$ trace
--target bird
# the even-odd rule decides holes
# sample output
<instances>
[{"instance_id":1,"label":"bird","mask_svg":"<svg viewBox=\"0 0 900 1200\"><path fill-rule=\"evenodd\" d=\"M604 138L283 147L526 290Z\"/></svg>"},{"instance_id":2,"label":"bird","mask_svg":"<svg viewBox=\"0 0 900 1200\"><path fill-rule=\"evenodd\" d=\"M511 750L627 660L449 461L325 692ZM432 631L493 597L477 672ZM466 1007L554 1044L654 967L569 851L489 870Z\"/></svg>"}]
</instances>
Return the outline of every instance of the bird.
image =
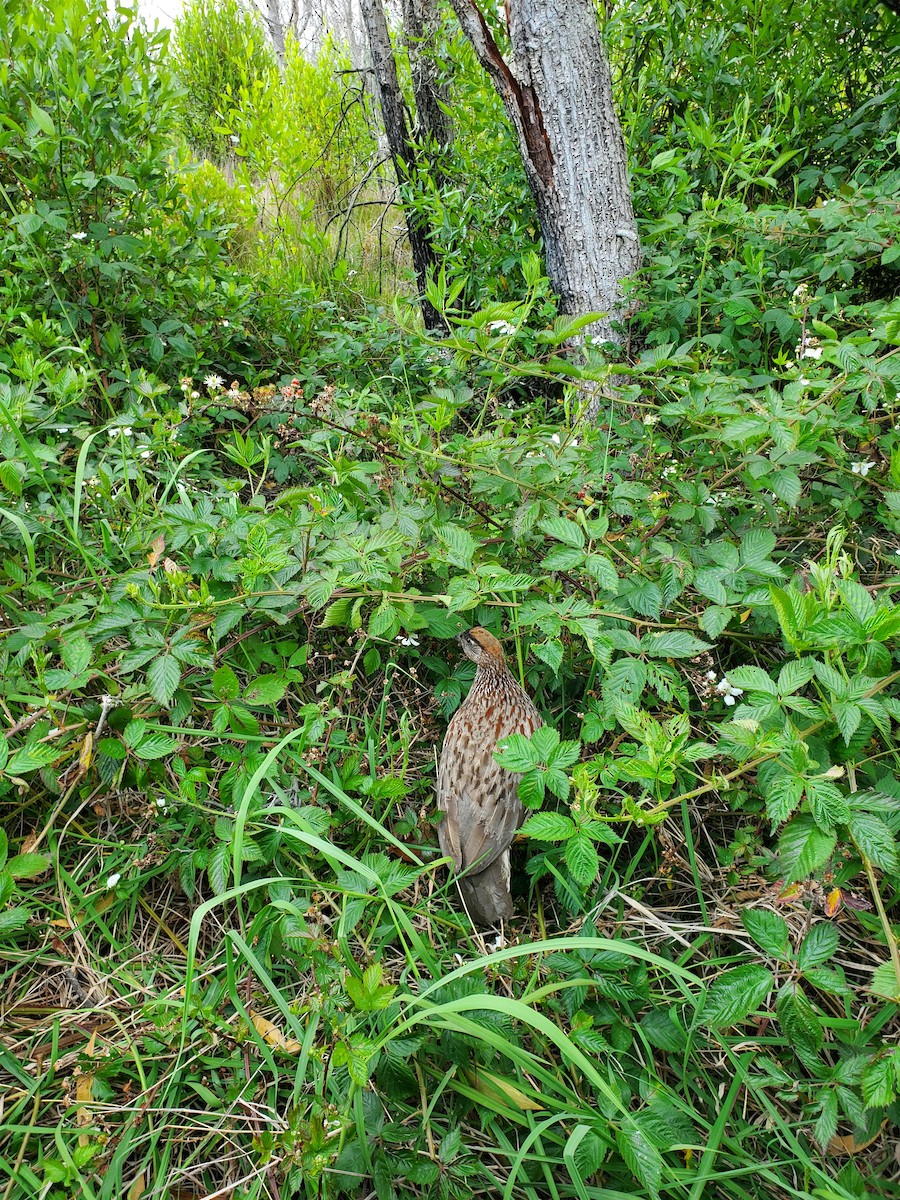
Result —
<instances>
[{"instance_id":1,"label":"bird","mask_svg":"<svg viewBox=\"0 0 900 1200\"><path fill-rule=\"evenodd\" d=\"M449 723L442 749L437 776L437 805L444 815L437 829L442 854L452 859L462 900L471 920L484 927L494 927L514 914L510 889L510 845L525 815L517 790L521 776L496 764L493 751L503 739L515 733L531 736L544 723L534 703L509 670L499 640L484 628L474 627L456 636L463 653L477 665L475 679L466 698Z\"/></svg>"}]
</instances>

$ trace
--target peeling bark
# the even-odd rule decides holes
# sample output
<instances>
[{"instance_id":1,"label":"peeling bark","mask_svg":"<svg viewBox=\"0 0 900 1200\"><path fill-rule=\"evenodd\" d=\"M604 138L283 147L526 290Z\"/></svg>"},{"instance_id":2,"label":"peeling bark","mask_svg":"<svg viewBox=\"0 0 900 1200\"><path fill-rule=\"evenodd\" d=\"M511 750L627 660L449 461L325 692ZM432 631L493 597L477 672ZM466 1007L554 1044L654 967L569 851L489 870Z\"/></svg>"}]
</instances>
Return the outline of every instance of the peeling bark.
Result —
<instances>
[{"instance_id":1,"label":"peeling bark","mask_svg":"<svg viewBox=\"0 0 900 1200\"><path fill-rule=\"evenodd\" d=\"M631 203L624 141L613 103L611 79L593 0L509 0L507 11L511 52L509 63L503 57L476 0L450 0L461 25L500 94L518 140L528 183L534 195L544 243L547 273L559 297L561 310L569 315L595 311L607 314L594 329L604 339L619 341L612 322L622 314L622 282L640 266L640 246Z\"/></svg>"},{"instance_id":2,"label":"peeling bark","mask_svg":"<svg viewBox=\"0 0 900 1200\"><path fill-rule=\"evenodd\" d=\"M435 50L435 45L440 28L440 16L435 0L402 0L403 23L410 62L416 117L413 133L417 145L423 147L428 157L435 185L439 188L443 182L442 158L452 140L452 123L447 111L449 99L446 87L439 83Z\"/></svg>"}]
</instances>

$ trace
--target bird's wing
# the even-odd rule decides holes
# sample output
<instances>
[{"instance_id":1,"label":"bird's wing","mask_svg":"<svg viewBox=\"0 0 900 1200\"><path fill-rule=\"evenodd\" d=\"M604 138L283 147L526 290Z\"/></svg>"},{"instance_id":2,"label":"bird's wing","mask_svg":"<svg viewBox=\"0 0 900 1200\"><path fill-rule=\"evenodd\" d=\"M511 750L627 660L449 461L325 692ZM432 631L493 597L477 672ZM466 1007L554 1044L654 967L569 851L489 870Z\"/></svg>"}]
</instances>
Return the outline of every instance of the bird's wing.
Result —
<instances>
[{"instance_id":1,"label":"bird's wing","mask_svg":"<svg viewBox=\"0 0 900 1200\"><path fill-rule=\"evenodd\" d=\"M516 793L521 776L499 767L492 756L498 742L492 737L474 744L471 738L457 739L451 722L442 756L438 779L437 802L446 815L438 828L441 851L453 857L458 872L472 868L476 874L491 865L509 846L523 818L523 809ZM521 713L516 731L529 734L542 723L535 709L533 718L528 714L523 723Z\"/></svg>"}]
</instances>

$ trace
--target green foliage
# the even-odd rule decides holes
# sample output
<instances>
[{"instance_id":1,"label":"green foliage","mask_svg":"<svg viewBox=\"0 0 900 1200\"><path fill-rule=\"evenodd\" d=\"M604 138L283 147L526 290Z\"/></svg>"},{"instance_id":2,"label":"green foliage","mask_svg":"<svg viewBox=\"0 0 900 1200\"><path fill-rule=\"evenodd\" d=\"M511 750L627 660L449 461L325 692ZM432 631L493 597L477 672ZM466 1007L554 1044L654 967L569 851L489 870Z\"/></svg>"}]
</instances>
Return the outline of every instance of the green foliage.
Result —
<instances>
[{"instance_id":1,"label":"green foliage","mask_svg":"<svg viewBox=\"0 0 900 1200\"><path fill-rule=\"evenodd\" d=\"M8 1103L0 1152L12 1168L9 1197L92 1195L105 1200L191 1184L328 1200L342 1195L576 1197L610 1194L747 1197L883 1194L899 1108L897 935L900 516L896 169L884 75L887 10L861 12L845 46L837 12L805 2L793 22L721 3L649 15L618 7L608 23L635 169L647 259L628 338L616 362L589 343L575 362L565 346L584 322L557 319L496 99L460 52L456 144L420 201L439 221L445 264L430 290L451 328L438 347L366 301L378 284L323 256L332 201L372 151L349 106L317 189L293 184L334 132L337 51L308 64L291 48L280 88L204 60L221 128L241 153L233 185L210 163L183 173L171 156L178 99L160 39L73 2L4 9L1 178L11 201L0 355L0 917L13 1041L0 1055ZM434 845L433 752L474 673L451 639L474 623L495 630L547 723L531 737L505 737L496 759L517 775L527 817L512 855L517 914L495 951L467 927ZM840 1156L871 1144L866 1178ZM604 404L595 424L582 411L599 393Z\"/></svg>"},{"instance_id":2,"label":"green foliage","mask_svg":"<svg viewBox=\"0 0 900 1200\"><path fill-rule=\"evenodd\" d=\"M182 87L180 108L181 124L185 137L198 154L220 161L233 152L233 143L226 129L227 114L236 98L244 94L266 93L278 86L276 62L256 9L243 7L238 0L189 0L175 19L173 29L172 62Z\"/></svg>"}]
</instances>

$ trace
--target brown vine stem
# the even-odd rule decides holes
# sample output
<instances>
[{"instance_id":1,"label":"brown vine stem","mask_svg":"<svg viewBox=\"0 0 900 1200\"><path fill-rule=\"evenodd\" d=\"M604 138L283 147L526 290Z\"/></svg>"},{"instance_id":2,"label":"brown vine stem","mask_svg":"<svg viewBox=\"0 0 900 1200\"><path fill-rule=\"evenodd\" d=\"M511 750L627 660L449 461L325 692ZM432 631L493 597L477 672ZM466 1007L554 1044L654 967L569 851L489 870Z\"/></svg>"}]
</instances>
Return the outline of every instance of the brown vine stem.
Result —
<instances>
[{"instance_id":1,"label":"brown vine stem","mask_svg":"<svg viewBox=\"0 0 900 1200\"><path fill-rule=\"evenodd\" d=\"M740 778L780 753L780 749L775 749L759 756L704 785L658 804L647 812L648 818L662 813L684 801L693 799L710 792L722 790L722 785ZM862 698L868 698L883 690L892 683L900 679L900 670L882 679L864 693ZM822 720L799 732L800 740L805 740L831 722ZM900 975L898 975L898 986L900 986Z\"/></svg>"}]
</instances>

